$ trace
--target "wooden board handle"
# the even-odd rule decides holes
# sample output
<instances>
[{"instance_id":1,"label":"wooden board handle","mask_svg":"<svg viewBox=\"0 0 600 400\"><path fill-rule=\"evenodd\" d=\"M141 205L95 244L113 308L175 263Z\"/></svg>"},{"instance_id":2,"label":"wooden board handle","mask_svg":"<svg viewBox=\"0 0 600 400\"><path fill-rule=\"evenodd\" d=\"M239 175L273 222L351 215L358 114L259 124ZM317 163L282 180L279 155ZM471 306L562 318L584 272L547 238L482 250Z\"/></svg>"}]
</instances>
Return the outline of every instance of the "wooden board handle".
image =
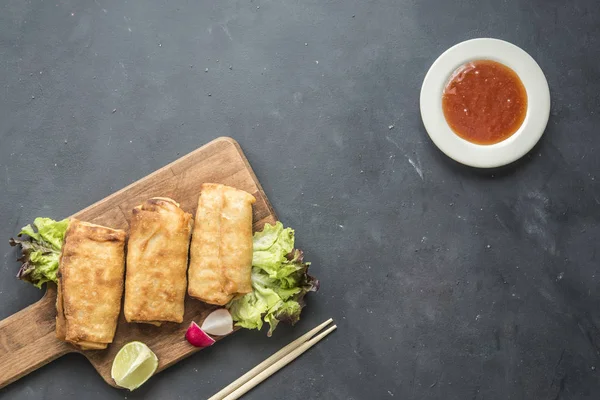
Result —
<instances>
[{"instance_id":1,"label":"wooden board handle","mask_svg":"<svg viewBox=\"0 0 600 400\"><path fill-rule=\"evenodd\" d=\"M47 283L47 291L42 299L30 306L5 319L0 322L0 389L42 366L59 357L76 350L68 344L57 339L55 335L55 317L56 285Z\"/></svg>"}]
</instances>

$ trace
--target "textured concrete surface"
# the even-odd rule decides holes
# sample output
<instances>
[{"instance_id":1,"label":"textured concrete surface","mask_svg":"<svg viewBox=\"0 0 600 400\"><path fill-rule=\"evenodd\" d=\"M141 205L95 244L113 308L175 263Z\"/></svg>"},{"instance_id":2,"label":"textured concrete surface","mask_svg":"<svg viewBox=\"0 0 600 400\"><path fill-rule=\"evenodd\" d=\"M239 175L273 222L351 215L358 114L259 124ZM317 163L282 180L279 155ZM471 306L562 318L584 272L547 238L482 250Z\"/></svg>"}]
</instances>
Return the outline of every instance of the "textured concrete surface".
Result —
<instances>
[{"instance_id":1,"label":"textured concrete surface","mask_svg":"<svg viewBox=\"0 0 600 400\"><path fill-rule=\"evenodd\" d=\"M10 399L180 399L208 397L298 335L331 315L340 327L335 334L249 394L247 399L597 399L600 395L600 302L597 248L600 241L600 168L598 127L600 123L600 14L595 0L520 0L284 1L261 0L225 1L5 0L0 7L0 315L3 319L38 299L42 292L13 278L18 266L6 240L36 216L66 217L218 136L232 136L240 142L282 221L296 229L298 239L322 284L295 328L279 327L272 339L259 332L241 332L161 373L132 394L106 386L83 357L69 354L0 391L0 397ZM426 70L439 54L458 41L476 37L494 37L510 41L530 52L545 72L552 92L552 112L546 134L530 154L515 164L497 171L478 171L455 164L438 151L426 136L418 110L419 89Z\"/></svg>"}]
</instances>

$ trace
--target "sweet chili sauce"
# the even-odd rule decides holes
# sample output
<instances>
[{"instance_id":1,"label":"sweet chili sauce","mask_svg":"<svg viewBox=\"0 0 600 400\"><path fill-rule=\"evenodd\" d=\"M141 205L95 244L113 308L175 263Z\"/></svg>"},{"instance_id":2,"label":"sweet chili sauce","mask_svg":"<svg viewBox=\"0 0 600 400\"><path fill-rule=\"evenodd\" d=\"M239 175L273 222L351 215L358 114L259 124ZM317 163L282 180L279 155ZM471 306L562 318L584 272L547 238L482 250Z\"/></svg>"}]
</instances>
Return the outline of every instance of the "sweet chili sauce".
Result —
<instances>
[{"instance_id":1,"label":"sweet chili sauce","mask_svg":"<svg viewBox=\"0 0 600 400\"><path fill-rule=\"evenodd\" d=\"M465 64L458 68L451 76L443 91L442 102L442 107L445 119L452 130L460 137L470 142L481 145L489 145L498 143L508 138L516 132L523 123L527 110L527 94L525 88L518 75L510 68L500 63L489 60L477 60Z\"/></svg>"}]
</instances>

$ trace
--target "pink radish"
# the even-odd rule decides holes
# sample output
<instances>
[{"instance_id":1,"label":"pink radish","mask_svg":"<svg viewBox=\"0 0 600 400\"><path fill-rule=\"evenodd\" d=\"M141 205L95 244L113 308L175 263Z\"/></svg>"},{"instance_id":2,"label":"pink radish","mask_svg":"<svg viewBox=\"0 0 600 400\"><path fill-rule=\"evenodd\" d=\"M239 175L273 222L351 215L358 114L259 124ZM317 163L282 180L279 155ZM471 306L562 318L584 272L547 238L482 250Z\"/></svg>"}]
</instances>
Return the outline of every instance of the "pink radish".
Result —
<instances>
[{"instance_id":1,"label":"pink radish","mask_svg":"<svg viewBox=\"0 0 600 400\"><path fill-rule=\"evenodd\" d=\"M214 311L206 317L201 326L201 329L205 332L211 335L223 336L230 334L233 330L233 321L231 315L227 309L222 308Z\"/></svg>"},{"instance_id":2,"label":"pink radish","mask_svg":"<svg viewBox=\"0 0 600 400\"><path fill-rule=\"evenodd\" d=\"M192 321L185 335L186 338L189 343L196 347L207 347L212 345L216 342L194 322Z\"/></svg>"}]
</instances>

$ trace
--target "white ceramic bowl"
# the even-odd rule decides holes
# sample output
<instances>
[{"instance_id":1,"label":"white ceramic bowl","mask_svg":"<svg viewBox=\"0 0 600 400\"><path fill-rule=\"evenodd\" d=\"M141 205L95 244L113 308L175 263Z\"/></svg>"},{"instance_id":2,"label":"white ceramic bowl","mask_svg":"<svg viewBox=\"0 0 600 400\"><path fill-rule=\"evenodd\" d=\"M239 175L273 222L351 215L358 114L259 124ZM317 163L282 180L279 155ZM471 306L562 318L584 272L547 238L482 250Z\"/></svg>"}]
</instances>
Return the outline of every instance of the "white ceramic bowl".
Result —
<instances>
[{"instance_id":1,"label":"white ceramic bowl","mask_svg":"<svg viewBox=\"0 0 600 400\"><path fill-rule=\"evenodd\" d=\"M466 165L482 168L490 168L505 165L515 161L531 150L543 134L548 121L550 110L550 96L548 84L542 70L533 58L521 48L502 40L487 38L480 38L466 41L458 44L445 51L433 64L425 76L420 95L420 107L423 123L430 137L439 149L454 160ZM499 62L513 69L520 78L527 92L527 110L524 122L514 134L502 142L490 145L478 145L463 139L453 132L447 123L442 110L442 97L443 91L452 73L460 66L468 62L482 59L486 59Z\"/></svg>"}]
</instances>

